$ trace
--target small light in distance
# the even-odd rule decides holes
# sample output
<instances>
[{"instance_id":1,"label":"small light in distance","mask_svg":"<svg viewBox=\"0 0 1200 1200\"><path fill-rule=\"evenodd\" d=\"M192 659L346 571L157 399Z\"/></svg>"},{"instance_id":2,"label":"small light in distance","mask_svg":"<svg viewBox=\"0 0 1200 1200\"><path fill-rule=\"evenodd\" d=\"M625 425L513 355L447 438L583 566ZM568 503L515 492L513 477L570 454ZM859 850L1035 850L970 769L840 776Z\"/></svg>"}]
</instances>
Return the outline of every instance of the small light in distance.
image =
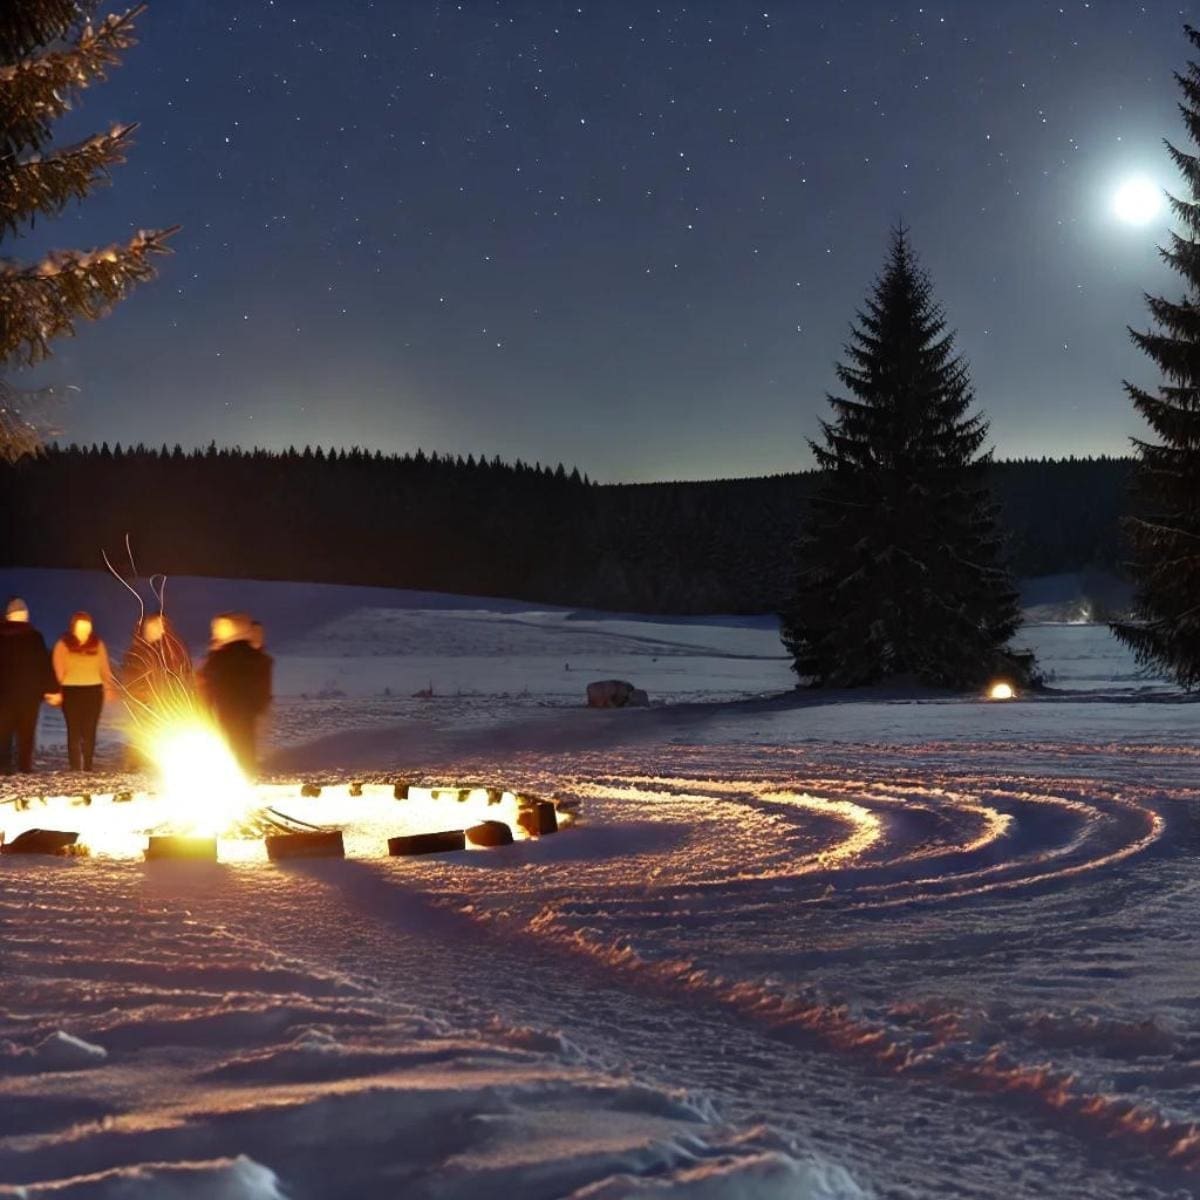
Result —
<instances>
[{"instance_id":1,"label":"small light in distance","mask_svg":"<svg viewBox=\"0 0 1200 1200\"><path fill-rule=\"evenodd\" d=\"M989 689L987 694L989 700L996 701L1005 701L1014 699L1016 695L1015 690L1012 685L1004 681L999 681L992 684Z\"/></svg>"}]
</instances>

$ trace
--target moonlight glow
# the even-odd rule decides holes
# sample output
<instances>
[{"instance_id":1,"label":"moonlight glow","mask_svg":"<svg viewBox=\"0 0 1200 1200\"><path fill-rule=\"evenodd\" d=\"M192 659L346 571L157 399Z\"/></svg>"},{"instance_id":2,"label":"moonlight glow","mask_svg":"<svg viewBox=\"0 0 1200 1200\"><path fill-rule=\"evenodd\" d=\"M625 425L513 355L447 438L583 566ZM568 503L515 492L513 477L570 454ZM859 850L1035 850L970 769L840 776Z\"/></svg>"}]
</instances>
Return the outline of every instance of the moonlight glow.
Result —
<instances>
[{"instance_id":1,"label":"moonlight glow","mask_svg":"<svg viewBox=\"0 0 1200 1200\"><path fill-rule=\"evenodd\" d=\"M1113 212L1121 222L1136 226L1142 226L1153 220L1161 212L1163 201L1161 190L1154 182L1143 176L1127 178L1118 188L1113 197Z\"/></svg>"}]
</instances>

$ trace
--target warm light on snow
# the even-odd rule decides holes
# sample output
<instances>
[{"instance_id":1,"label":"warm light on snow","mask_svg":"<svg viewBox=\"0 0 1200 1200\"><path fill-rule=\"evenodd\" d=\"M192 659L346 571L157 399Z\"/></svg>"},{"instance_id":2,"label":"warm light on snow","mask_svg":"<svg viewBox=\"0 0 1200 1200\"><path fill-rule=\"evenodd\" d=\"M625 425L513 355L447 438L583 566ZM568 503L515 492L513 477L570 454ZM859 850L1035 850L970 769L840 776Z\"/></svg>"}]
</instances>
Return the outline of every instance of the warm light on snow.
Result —
<instances>
[{"instance_id":1,"label":"warm light on snow","mask_svg":"<svg viewBox=\"0 0 1200 1200\"><path fill-rule=\"evenodd\" d=\"M1136 176L1125 180L1118 188L1113 197L1113 213L1124 223L1136 226L1145 225L1159 215L1163 206L1163 197L1161 189L1146 176Z\"/></svg>"},{"instance_id":2,"label":"warm light on snow","mask_svg":"<svg viewBox=\"0 0 1200 1200\"><path fill-rule=\"evenodd\" d=\"M995 701L1007 701L1015 698L1015 691L1011 684L1003 681L999 681L991 685L988 694L988 699Z\"/></svg>"},{"instance_id":3,"label":"warm light on snow","mask_svg":"<svg viewBox=\"0 0 1200 1200\"><path fill-rule=\"evenodd\" d=\"M199 724L164 733L153 749L158 779L156 791L78 796L32 797L18 806L0 808L0 832L10 841L30 827L77 831L81 852L101 858L142 859L149 836L165 834L218 839L218 860L228 863L267 862L264 836L291 831L336 829L343 834L347 857L363 859L387 857L387 840L393 836L464 830L488 821L505 823L518 843L533 837L520 823L521 811L530 801L515 791L483 786L409 786L398 799L394 784L328 785L309 795L301 783L255 784L247 780L215 730ZM571 824L571 813L558 813L559 829Z\"/></svg>"},{"instance_id":4,"label":"warm light on snow","mask_svg":"<svg viewBox=\"0 0 1200 1200\"><path fill-rule=\"evenodd\" d=\"M414 832L465 829L488 820L501 821L511 828L515 840L524 840L529 836L518 824L519 802L515 793L481 788L436 788L414 787L409 789L408 798L400 804L398 816L403 816L403 824Z\"/></svg>"}]
</instances>

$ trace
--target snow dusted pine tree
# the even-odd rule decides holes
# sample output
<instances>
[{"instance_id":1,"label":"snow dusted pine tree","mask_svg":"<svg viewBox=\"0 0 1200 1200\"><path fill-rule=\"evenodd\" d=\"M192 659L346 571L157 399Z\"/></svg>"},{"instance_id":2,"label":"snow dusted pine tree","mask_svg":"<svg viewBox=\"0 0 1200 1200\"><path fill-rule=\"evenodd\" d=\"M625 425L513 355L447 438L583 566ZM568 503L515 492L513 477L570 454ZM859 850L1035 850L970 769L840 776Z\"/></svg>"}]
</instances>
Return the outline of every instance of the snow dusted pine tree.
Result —
<instances>
[{"instance_id":1,"label":"snow dusted pine tree","mask_svg":"<svg viewBox=\"0 0 1200 1200\"><path fill-rule=\"evenodd\" d=\"M58 215L72 199L83 199L123 159L134 125L117 125L78 144L48 151L52 122L67 111L74 93L102 79L133 41L133 23L145 8L142 4L93 24L90 0L8 0L0 5L0 238L12 238L40 216ZM89 251L54 251L36 263L16 263L6 256L0 260L0 365L28 366L48 357L53 338L70 333L77 318L95 319L107 313L137 283L153 277L152 256L166 251L165 241L172 231L140 231L127 242ZM45 393L21 393L0 378L0 457L13 460L40 447L39 404Z\"/></svg>"},{"instance_id":2,"label":"snow dusted pine tree","mask_svg":"<svg viewBox=\"0 0 1200 1200\"><path fill-rule=\"evenodd\" d=\"M1188 690L1200 683L1200 158L1167 143L1168 152L1183 175L1188 197L1170 201L1183 232L1171 232L1162 257L1186 282L1185 294L1178 302L1146 297L1155 329L1147 334L1129 330L1134 341L1157 365L1166 379L1154 395L1126 382L1126 391L1159 440L1155 442L1134 439L1137 456L1134 484L1138 512L1124 523L1133 554L1131 566L1136 585L1133 620L1111 626L1117 637L1131 648L1140 663L1164 670ZM1200 66L1191 61L1185 74L1176 76L1184 97L1180 107L1192 145L1200 145ZM1200 32L1188 25L1185 32L1194 46L1200 49Z\"/></svg>"},{"instance_id":3,"label":"snow dusted pine tree","mask_svg":"<svg viewBox=\"0 0 1200 1200\"><path fill-rule=\"evenodd\" d=\"M811 507L797 550L799 571L793 600L782 615L782 634L799 676L821 686L855 686L900 676L951 687L975 687L999 672L1018 679L1029 669L1004 651L1019 621L1016 592L1002 558L1002 542L983 472L991 454L980 453L989 428L981 415L970 413L973 397L966 365L958 355L928 278L915 259L903 228L894 233L888 261L853 329L838 376L853 398L830 398L835 418L822 422L824 444L810 443L825 480Z\"/></svg>"}]
</instances>

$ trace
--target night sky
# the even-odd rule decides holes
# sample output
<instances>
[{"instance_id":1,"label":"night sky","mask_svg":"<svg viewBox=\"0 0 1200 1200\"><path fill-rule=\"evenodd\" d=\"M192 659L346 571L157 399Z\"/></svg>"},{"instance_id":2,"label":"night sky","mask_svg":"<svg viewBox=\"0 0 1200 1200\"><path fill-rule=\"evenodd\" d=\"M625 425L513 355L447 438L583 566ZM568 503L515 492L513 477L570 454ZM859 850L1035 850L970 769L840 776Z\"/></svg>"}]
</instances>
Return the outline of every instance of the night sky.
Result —
<instances>
[{"instance_id":1,"label":"night sky","mask_svg":"<svg viewBox=\"0 0 1200 1200\"><path fill-rule=\"evenodd\" d=\"M154 0L123 67L59 126L62 141L138 119L137 145L109 188L4 253L31 256L47 245L102 245L141 227L183 224L158 281L59 350L37 378L80 389L66 414L67 440L199 444L357 444L390 451L433 449L574 464L601 481L734 476L805 468L847 328L882 261L891 224L906 221L971 366L998 456L1124 453L1139 424L1120 388L1123 376L1155 384L1154 368L1127 343L1126 324L1144 325L1142 291L1180 288L1156 260L1167 216L1137 227L1113 215L1113 193L1131 176L1175 184L1160 138L1181 138L1172 74L1189 56L1181 24L1200 15L1176 4L1127 0L909 3L869 0L745 3L467 3L348 0Z\"/></svg>"}]
</instances>

